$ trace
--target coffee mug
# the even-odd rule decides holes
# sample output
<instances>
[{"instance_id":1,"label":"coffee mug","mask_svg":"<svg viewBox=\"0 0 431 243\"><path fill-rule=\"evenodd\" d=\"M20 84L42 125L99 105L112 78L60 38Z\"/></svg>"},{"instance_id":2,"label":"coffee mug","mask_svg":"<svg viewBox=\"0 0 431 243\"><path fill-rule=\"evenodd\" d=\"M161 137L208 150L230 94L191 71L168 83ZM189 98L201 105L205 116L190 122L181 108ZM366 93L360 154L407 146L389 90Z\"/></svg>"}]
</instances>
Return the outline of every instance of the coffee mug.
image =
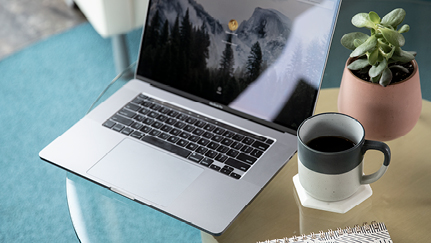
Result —
<instances>
[{"instance_id":1,"label":"coffee mug","mask_svg":"<svg viewBox=\"0 0 431 243\"><path fill-rule=\"evenodd\" d=\"M385 143L377 141L365 140L365 130L359 121L347 115L339 113L323 113L311 117L305 120L299 127L297 132L298 142L298 168L299 180L301 185L310 196L322 201L337 201L345 199L351 196L358 190L361 185L373 183L379 179L386 171L390 162L391 153L389 147ZM375 173L368 175L363 175L363 158L366 151L372 149L381 151L384 155L383 165Z\"/></svg>"}]
</instances>

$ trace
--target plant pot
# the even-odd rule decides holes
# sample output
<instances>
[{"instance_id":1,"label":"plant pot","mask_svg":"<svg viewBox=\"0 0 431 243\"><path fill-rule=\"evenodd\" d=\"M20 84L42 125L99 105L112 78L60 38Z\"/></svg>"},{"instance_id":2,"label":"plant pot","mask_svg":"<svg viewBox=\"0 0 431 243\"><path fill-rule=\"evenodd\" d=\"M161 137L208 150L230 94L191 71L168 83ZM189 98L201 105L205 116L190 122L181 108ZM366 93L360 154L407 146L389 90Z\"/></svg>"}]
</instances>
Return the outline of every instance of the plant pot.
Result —
<instances>
[{"instance_id":1,"label":"plant pot","mask_svg":"<svg viewBox=\"0 0 431 243\"><path fill-rule=\"evenodd\" d=\"M403 81L383 87L380 85L365 81L355 76L347 67L353 60L349 58L344 69L338 100L338 111L351 116L357 119L364 126L366 139L382 141L388 141L405 135L414 127L418 120L421 112L422 104L422 99L418 66L415 60L412 61L414 66L414 71L410 77Z\"/></svg>"}]
</instances>

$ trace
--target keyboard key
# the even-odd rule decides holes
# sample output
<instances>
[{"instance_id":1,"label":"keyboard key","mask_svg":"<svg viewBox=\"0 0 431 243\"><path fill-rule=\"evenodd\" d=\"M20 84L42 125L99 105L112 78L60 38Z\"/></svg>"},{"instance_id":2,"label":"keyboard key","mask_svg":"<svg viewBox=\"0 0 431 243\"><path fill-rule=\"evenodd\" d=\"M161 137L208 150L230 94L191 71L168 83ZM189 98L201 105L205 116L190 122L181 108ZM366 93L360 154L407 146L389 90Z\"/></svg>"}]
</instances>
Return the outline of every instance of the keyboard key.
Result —
<instances>
[{"instance_id":1,"label":"keyboard key","mask_svg":"<svg viewBox=\"0 0 431 243\"><path fill-rule=\"evenodd\" d=\"M143 120L143 123L149 125L150 125L155 121L153 120L155 119L147 118Z\"/></svg>"},{"instance_id":2,"label":"keyboard key","mask_svg":"<svg viewBox=\"0 0 431 243\"><path fill-rule=\"evenodd\" d=\"M219 144L214 142L210 142L207 146L209 149L214 149L212 150L218 149L216 148L220 145Z\"/></svg>"},{"instance_id":3,"label":"keyboard key","mask_svg":"<svg viewBox=\"0 0 431 243\"><path fill-rule=\"evenodd\" d=\"M137 111L140 109L140 106L132 103L127 103L129 104L125 104L127 105L124 107L128 109L136 112Z\"/></svg>"},{"instance_id":4,"label":"keyboard key","mask_svg":"<svg viewBox=\"0 0 431 243\"><path fill-rule=\"evenodd\" d=\"M136 115L133 119L139 122L142 122L146 117L143 115L137 114L139 115Z\"/></svg>"},{"instance_id":5,"label":"keyboard key","mask_svg":"<svg viewBox=\"0 0 431 243\"><path fill-rule=\"evenodd\" d=\"M179 121L178 122L174 124L174 126L180 129L181 129L186 126L186 123Z\"/></svg>"},{"instance_id":6,"label":"keyboard key","mask_svg":"<svg viewBox=\"0 0 431 243\"><path fill-rule=\"evenodd\" d=\"M233 172L229 175L232 177L236 179L240 179L241 177L242 176L236 173Z\"/></svg>"},{"instance_id":7,"label":"keyboard key","mask_svg":"<svg viewBox=\"0 0 431 243\"><path fill-rule=\"evenodd\" d=\"M238 142L235 142L230 145L230 147L234 148L232 149L240 150L243 146L244 145Z\"/></svg>"},{"instance_id":8,"label":"keyboard key","mask_svg":"<svg viewBox=\"0 0 431 243\"><path fill-rule=\"evenodd\" d=\"M153 136L155 137L160 135L162 133L158 130L155 129L151 130L148 134L148 135Z\"/></svg>"},{"instance_id":9,"label":"keyboard key","mask_svg":"<svg viewBox=\"0 0 431 243\"><path fill-rule=\"evenodd\" d=\"M225 131L223 135L225 137L231 138L236 134L230 131Z\"/></svg>"},{"instance_id":10,"label":"keyboard key","mask_svg":"<svg viewBox=\"0 0 431 243\"><path fill-rule=\"evenodd\" d=\"M165 122L166 124L171 125L175 124L177 121L176 119L172 118L168 118Z\"/></svg>"},{"instance_id":11,"label":"keyboard key","mask_svg":"<svg viewBox=\"0 0 431 243\"><path fill-rule=\"evenodd\" d=\"M151 127L145 126L141 128L140 131L144 133L148 133L153 129Z\"/></svg>"},{"instance_id":12,"label":"keyboard key","mask_svg":"<svg viewBox=\"0 0 431 243\"><path fill-rule=\"evenodd\" d=\"M161 133L157 136L160 138L164 140L168 139L170 136L170 135L165 133Z\"/></svg>"},{"instance_id":13,"label":"keyboard key","mask_svg":"<svg viewBox=\"0 0 431 243\"><path fill-rule=\"evenodd\" d=\"M149 143L155 146L163 149L182 157L187 158L190 154L191 152L181 147L167 142L158 138L150 136L146 136L141 139L141 140Z\"/></svg>"},{"instance_id":14,"label":"keyboard key","mask_svg":"<svg viewBox=\"0 0 431 243\"><path fill-rule=\"evenodd\" d=\"M223 129L218 127L214 129L213 133L218 134L216 135L221 135L226 131Z\"/></svg>"},{"instance_id":15,"label":"keyboard key","mask_svg":"<svg viewBox=\"0 0 431 243\"><path fill-rule=\"evenodd\" d=\"M134 130L128 127L124 128L121 132L121 133L126 135L130 135Z\"/></svg>"},{"instance_id":16,"label":"keyboard key","mask_svg":"<svg viewBox=\"0 0 431 243\"><path fill-rule=\"evenodd\" d=\"M247 154L253 151L253 148L248 146L244 146L239 150L242 152L246 153Z\"/></svg>"},{"instance_id":17,"label":"keyboard key","mask_svg":"<svg viewBox=\"0 0 431 243\"><path fill-rule=\"evenodd\" d=\"M194 162L198 163L205 157L201 155L196 153L191 153L189 157L187 158L190 160Z\"/></svg>"},{"instance_id":18,"label":"keyboard key","mask_svg":"<svg viewBox=\"0 0 431 243\"><path fill-rule=\"evenodd\" d=\"M250 145L254 142L254 139L247 137L245 137L242 142L245 144Z\"/></svg>"},{"instance_id":19,"label":"keyboard key","mask_svg":"<svg viewBox=\"0 0 431 243\"><path fill-rule=\"evenodd\" d=\"M214 135L213 134L209 132L205 132L202 136L208 139L211 139Z\"/></svg>"},{"instance_id":20,"label":"keyboard key","mask_svg":"<svg viewBox=\"0 0 431 243\"><path fill-rule=\"evenodd\" d=\"M262 157L260 156L264 153L263 152L257 149L255 149L249 154L257 158Z\"/></svg>"},{"instance_id":21,"label":"keyboard key","mask_svg":"<svg viewBox=\"0 0 431 243\"><path fill-rule=\"evenodd\" d=\"M222 168L229 170L230 171L234 171L234 168L227 165L226 165Z\"/></svg>"},{"instance_id":22,"label":"keyboard key","mask_svg":"<svg viewBox=\"0 0 431 243\"><path fill-rule=\"evenodd\" d=\"M103 126L110 128L111 128L117 123L111 120L107 120L104 124L103 122Z\"/></svg>"},{"instance_id":23,"label":"keyboard key","mask_svg":"<svg viewBox=\"0 0 431 243\"><path fill-rule=\"evenodd\" d=\"M187 132L192 132L195 128L194 127L190 125L187 125L182 129Z\"/></svg>"},{"instance_id":24,"label":"keyboard key","mask_svg":"<svg viewBox=\"0 0 431 243\"><path fill-rule=\"evenodd\" d=\"M238 151L231 149L225 154L231 157L235 157L234 158L240 153Z\"/></svg>"},{"instance_id":25,"label":"keyboard key","mask_svg":"<svg viewBox=\"0 0 431 243\"><path fill-rule=\"evenodd\" d=\"M140 123L138 122L134 122L136 123L133 123L131 127L134 129L138 130L142 128L144 126Z\"/></svg>"},{"instance_id":26,"label":"keyboard key","mask_svg":"<svg viewBox=\"0 0 431 243\"><path fill-rule=\"evenodd\" d=\"M197 118L189 117L184 121L190 124L194 124L197 120Z\"/></svg>"},{"instance_id":27,"label":"keyboard key","mask_svg":"<svg viewBox=\"0 0 431 243\"><path fill-rule=\"evenodd\" d=\"M160 114L154 111L152 111L147 114L147 115L152 118L155 118L159 116Z\"/></svg>"},{"instance_id":28,"label":"keyboard key","mask_svg":"<svg viewBox=\"0 0 431 243\"><path fill-rule=\"evenodd\" d=\"M229 158L225 155L220 153L221 154L218 154L215 158L215 160L219 161L223 163Z\"/></svg>"},{"instance_id":29,"label":"keyboard key","mask_svg":"<svg viewBox=\"0 0 431 243\"><path fill-rule=\"evenodd\" d=\"M179 135L181 138L188 139L190 136L190 134L185 132L181 132L183 133L179 133L181 134Z\"/></svg>"},{"instance_id":30,"label":"keyboard key","mask_svg":"<svg viewBox=\"0 0 431 243\"><path fill-rule=\"evenodd\" d=\"M211 164L210 167L212 169L217 170L215 171L220 171L221 167L217 166L218 165Z\"/></svg>"},{"instance_id":31,"label":"keyboard key","mask_svg":"<svg viewBox=\"0 0 431 243\"><path fill-rule=\"evenodd\" d=\"M175 136L172 136L168 138L167 141L172 143L176 143L179 139L179 138Z\"/></svg>"},{"instance_id":32,"label":"keyboard key","mask_svg":"<svg viewBox=\"0 0 431 243\"><path fill-rule=\"evenodd\" d=\"M166 114L169 116L174 117L176 117L179 113L179 112L172 110Z\"/></svg>"},{"instance_id":33,"label":"keyboard key","mask_svg":"<svg viewBox=\"0 0 431 243\"><path fill-rule=\"evenodd\" d=\"M240 134L235 134L232 138L237 141L242 141L243 140L245 136Z\"/></svg>"},{"instance_id":34,"label":"keyboard key","mask_svg":"<svg viewBox=\"0 0 431 243\"><path fill-rule=\"evenodd\" d=\"M210 158L215 158L218 154L218 153L212 150L209 150L209 151L205 153L205 157L206 156Z\"/></svg>"},{"instance_id":35,"label":"keyboard key","mask_svg":"<svg viewBox=\"0 0 431 243\"><path fill-rule=\"evenodd\" d=\"M230 158L228 158L225 163L226 164L238 169L242 171L247 171L250 167L250 165L246 164L234 159Z\"/></svg>"},{"instance_id":36,"label":"keyboard key","mask_svg":"<svg viewBox=\"0 0 431 243\"><path fill-rule=\"evenodd\" d=\"M197 144L193 143L189 143L186 147L188 149L192 151L196 150L199 146Z\"/></svg>"},{"instance_id":37,"label":"keyboard key","mask_svg":"<svg viewBox=\"0 0 431 243\"><path fill-rule=\"evenodd\" d=\"M223 137L219 135L216 135L212 137L211 140L216 141L214 142L219 142L223 140Z\"/></svg>"},{"instance_id":38,"label":"keyboard key","mask_svg":"<svg viewBox=\"0 0 431 243\"><path fill-rule=\"evenodd\" d=\"M140 139L143 135L143 133L138 131L134 131L131 135L130 133L130 136L135 138Z\"/></svg>"},{"instance_id":39,"label":"keyboard key","mask_svg":"<svg viewBox=\"0 0 431 243\"><path fill-rule=\"evenodd\" d=\"M204 130L211 131L215 129L215 126L211 124L208 123L208 124L203 127Z\"/></svg>"},{"instance_id":40,"label":"keyboard key","mask_svg":"<svg viewBox=\"0 0 431 243\"><path fill-rule=\"evenodd\" d=\"M192 132L192 133L199 136L203 134L204 132L204 130L198 128L196 129Z\"/></svg>"},{"instance_id":41,"label":"keyboard key","mask_svg":"<svg viewBox=\"0 0 431 243\"><path fill-rule=\"evenodd\" d=\"M208 167L209 166L214 162L212 159L206 157L199 163L201 164Z\"/></svg>"},{"instance_id":42,"label":"keyboard key","mask_svg":"<svg viewBox=\"0 0 431 243\"><path fill-rule=\"evenodd\" d=\"M176 117L178 120L185 121L188 117L188 116L182 113L181 113Z\"/></svg>"},{"instance_id":43,"label":"keyboard key","mask_svg":"<svg viewBox=\"0 0 431 243\"><path fill-rule=\"evenodd\" d=\"M252 163L256 162L257 158L251 156L243 153L241 153L235 158L237 159L244 162L251 164L254 164Z\"/></svg>"},{"instance_id":44,"label":"keyboard key","mask_svg":"<svg viewBox=\"0 0 431 243\"><path fill-rule=\"evenodd\" d=\"M170 133L171 134L175 136L179 136L177 135L181 134L182 131L178 129L175 128L171 130Z\"/></svg>"},{"instance_id":45,"label":"keyboard key","mask_svg":"<svg viewBox=\"0 0 431 243\"><path fill-rule=\"evenodd\" d=\"M159 113L166 114L171 111L170 109L166 107L163 107L157 111L161 112Z\"/></svg>"},{"instance_id":46,"label":"keyboard key","mask_svg":"<svg viewBox=\"0 0 431 243\"><path fill-rule=\"evenodd\" d=\"M188 143L189 142L183 139L180 139L176 144L182 147L185 147Z\"/></svg>"},{"instance_id":47,"label":"keyboard key","mask_svg":"<svg viewBox=\"0 0 431 243\"><path fill-rule=\"evenodd\" d=\"M116 124L112 129L119 132L124 128L124 125L118 124Z\"/></svg>"},{"instance_id":48,"label":"keyboard key","mask_svg":"<svg viewBox=\"0 0 431 243\"><path fill-rule=\"evenodd\" d=\"M221 153L225 153L229 151L229 148L225 146L221 145L220 145L218 149L217 147L217 151Z\"/></svg>"},{"instance_id":49,"label":"keyboard key","mask_svg":"<svg viewBox=\"0 0 431 243\"><path fill-rule=\"evenodd\" d=\"M192 142L196 142L201 138L199 136L191 136L187 139Z\"/></svg>"},{"instance_id":50,"label":"keyboard key","mask_svg":"<svg viewBox=\"0 0 431 243\"><path fill-rule=\"evenodd\" d=\"M201 138L197 143L203 146L206 146L210 141L210 140L203 138Z\"/></svg>"},{"instance_id":51,"label":"keyboard key","mask_svg":"<svg viewBox=\"0 0 431 243\"><path fill-rule=\"evenodd\" d=\"M150 111L150 110L146 108L141 108L143 109L139 110L139 114L140 113L144 115L148 114Z\"/></svg>"},{"instance_id":52,"label":"keyboard key","mask_svg":"<svg viewBox=\"0 0 431 243\"><path fill-rule=\"evenodd\" d=\"M161 130L164 132L168 132L172 130L172 127L167 125L163 125L160 129Z\"/></svg>"},{"instance_id":53,"label":"keyboard key","mask_svg":"<svg viewBox=\"0 0 431 243\"><path fill-rule=\"evenodd\" d=\"M221 144L228 146L233 143L233 140L232 140L228 138L224 138L221 142Z\"/></svg>"},{"instance_id":54,"label":"keyboard key","mask_svg":"<svg viewBox=\"0 0 431 243\"><path fill-rule=\"evenodd\" d=\"M111 117L111 120L118 123L122 124L126 126L130 126L133 122L133 120L119 115L113 115L115 116Z\"/></svg>"},{"instance_id":55,"label":"keyboard key","mask_svg":"<svg viewBox=\"0 0 431 243\"><path fill-rule=\"evenodd\" d=\"M255 141L252 145L252 147L254 147L260 149L260 150L265 151L267 148L268 150L269 145L265 143L259 141Z\"/></svg>"},{"instance_id":56,"label":"keyboard key","mask_svg":"<svg viewBox=\"0 0 431 243\"><path fill-rule=\"evenodd\" d=\"M204 127L206 123L200 120L198 120L194 125L200 128Z\"/></svg>"},{"instance_id":57,"label":"keyboard key","mask_svg":"<svg viewBox=\"0 0 431 243\"><path fill-rule=\"evenodd\" d=\"M232 172L231 171L224 168L223 168L219 171L222 173L228 175Z\"/></svg>"},{"instance_id":58,"label":"keyboard key","mask_svg":"<svg viewBox=\"0 0 431 243\"><path fill-rule=\"evenodd\" d=\"M151 126L158 129L162 127L163 125L163 123L158 121L155 121Z\"/></svg>"},{"instance_id":59,"label":"keyboard key","mask_svg":"<svg viewBox=\"0 0 431 243\"><path fill-rule=\"evenodd\" d=\"M204 154L208 151L208 149L204 147L200 146L196 151L197 153Z\"/></svg>"}]
</instances>

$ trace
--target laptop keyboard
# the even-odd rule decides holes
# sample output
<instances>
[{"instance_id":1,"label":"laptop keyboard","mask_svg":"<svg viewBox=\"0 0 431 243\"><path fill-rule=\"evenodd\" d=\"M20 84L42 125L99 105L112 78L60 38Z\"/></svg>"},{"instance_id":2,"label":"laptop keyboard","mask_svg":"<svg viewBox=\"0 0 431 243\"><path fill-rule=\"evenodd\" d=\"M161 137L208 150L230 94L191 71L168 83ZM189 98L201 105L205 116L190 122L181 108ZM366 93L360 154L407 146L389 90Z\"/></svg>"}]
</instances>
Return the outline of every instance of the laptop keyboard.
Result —
<instances>
[{"instance_id":1,"label":"laptop keyboard","mask_svg":"<svg viewBox=\"0 0 431 243\"><path fill-rule=\"evenodd\" d=\"M140 94L107 120L102 125L113 130L148 143L199 164L207 167L236 179L240 179L250 168L269 148L273 144L274 140L250 133L198 114L191 112L168 103L163 102L148 96Z\"/></svg>"}]
</instances>

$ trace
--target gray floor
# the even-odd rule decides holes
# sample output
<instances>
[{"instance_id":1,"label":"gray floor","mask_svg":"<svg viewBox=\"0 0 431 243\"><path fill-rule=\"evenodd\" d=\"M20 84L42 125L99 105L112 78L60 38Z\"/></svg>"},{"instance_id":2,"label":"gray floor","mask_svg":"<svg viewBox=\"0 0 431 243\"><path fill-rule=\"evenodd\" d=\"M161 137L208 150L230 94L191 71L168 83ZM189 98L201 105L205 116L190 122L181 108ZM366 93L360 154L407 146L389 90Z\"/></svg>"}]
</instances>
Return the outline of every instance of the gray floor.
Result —
<instances>
[{"instance_id":1,"label":"gray floor","mask_svg":"<svg viewBox=\"0 0 431 243\"><path fill-rule=\"evenodd\" d=\"M62 32L67 30L86 21L85 18L79 10L68 6L65 0L0 0L0 60L25 47L33 43L46 38L54 34Z\"/></svg>"}]
</instances>

